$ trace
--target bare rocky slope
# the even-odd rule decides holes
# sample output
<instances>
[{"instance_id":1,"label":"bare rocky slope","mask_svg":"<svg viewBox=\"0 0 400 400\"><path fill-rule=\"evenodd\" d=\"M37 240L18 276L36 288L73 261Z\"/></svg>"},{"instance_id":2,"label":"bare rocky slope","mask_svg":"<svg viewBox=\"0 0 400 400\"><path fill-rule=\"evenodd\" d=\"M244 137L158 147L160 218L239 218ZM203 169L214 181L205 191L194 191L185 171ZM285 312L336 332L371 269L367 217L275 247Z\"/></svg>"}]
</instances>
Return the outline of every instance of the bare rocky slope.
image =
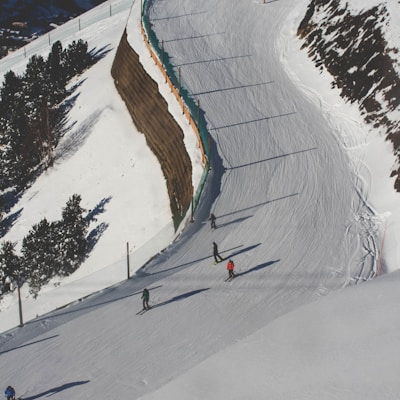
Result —
<instances>
[{"instance_id":1,"label":"bare rocky slope","mask_svg":"<svg viewBox=\"0 0 400 400\"><path fill-rule=\"evenodd\" d=\"M391 117L390 113L400 107L400 78L396 69L398 65L396 59L399 49L390 48L384 36L384 27L390 16L387 9L383 3L359 14L355 15L348 9L348 4L339 0L312 0L309 4L306 14L298 29L298 36L304 41L303 46L318 68L327 70L333 77L332 86L340 89L342 97L351 102L357 104L366 122L381 129L389 140L393 143L394 153L400 162L400 121ZM395 189L400 192L400 168L392 171L392 176L396 176Z\"/></svg>"}]
</instances>

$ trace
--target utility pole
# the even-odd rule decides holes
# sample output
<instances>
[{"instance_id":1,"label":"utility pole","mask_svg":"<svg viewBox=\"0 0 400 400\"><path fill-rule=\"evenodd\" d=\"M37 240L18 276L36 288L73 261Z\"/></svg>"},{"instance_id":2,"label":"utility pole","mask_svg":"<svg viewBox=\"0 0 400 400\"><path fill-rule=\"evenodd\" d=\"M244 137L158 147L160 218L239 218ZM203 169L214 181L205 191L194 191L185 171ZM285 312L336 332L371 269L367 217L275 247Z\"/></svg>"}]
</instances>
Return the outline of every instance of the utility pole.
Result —
<instances>
[{"instance_id":1,"label":"utility pole","mask_svg":"<svg viewBox=\"0 0 400 400\"><path fill-rule=\"evenodd\" d=\"M19 327L22 327L23 325L23 321L22 304L21 295L20 290L21 278L19 274L18 275L17 288L18 296L19 314L19 318L20 324L19 322Z\"/></svg>"},{"instance_id":2,"label":"utility pole","mask_svg":"<svg viewBox=\"0 0 400 400\"><path fill-rule=\"evenodd\" d=\"M127 279L130 279L130 265L129 248L129 242L127 242Z\"/></svg>"}]
</instances>

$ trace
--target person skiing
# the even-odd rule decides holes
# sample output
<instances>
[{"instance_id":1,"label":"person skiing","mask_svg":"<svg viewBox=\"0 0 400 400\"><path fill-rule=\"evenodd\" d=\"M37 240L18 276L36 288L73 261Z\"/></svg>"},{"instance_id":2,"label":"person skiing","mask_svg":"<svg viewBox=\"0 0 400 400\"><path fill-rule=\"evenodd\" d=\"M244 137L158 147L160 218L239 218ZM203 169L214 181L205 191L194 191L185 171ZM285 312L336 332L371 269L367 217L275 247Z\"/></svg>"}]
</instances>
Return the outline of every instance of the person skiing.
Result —
<instances>
[{"instance_id":1,"label":"person skiing","mask_svg":"<svg viewBox=\"0 0 400 400\"><path fill-rule=\"evenodd\" d=\"M224 260L220 255L219 253L217 244L214 241L213 243L213 254L215 261L215 263L217 263ZM219 258L219 262L218 260Z\"/></svg>"},{"instance_id":2,"label":"person skiing","mask_svg":"<svg viewBox=\"0 0 400 400\"><path fill-rule=\"evenodd\" d=\"M5 390L5 393L4 391L7 400L15 400L15 391L13 387L9 385Z\"/></svg>"},{"instance_id":3,"label":"person skiing","mask_svg":"<svg viewBox=\"0 0 400 400\"><path fill-rule=\"evenodd\" d=\"M141 298L142 298L143 302L143 310L148 310L150 309L149 302L149 291L146 287L143 291Z\"/></svg>"},{"instance_id":4,"label":"person skiing","mask_svg":"<svg viewBox=\"0 0 400 400\"><path fill-rule=\"evenodd\" d=\"M211 213L210 217L211 223L211 227L212 229L216 229L216 215L215 217L214 213Z\"/></svg>"},{"instance_id":5,"label":"person skiing","mask_svg":"<svg viewBox=\"0 0 400 400\"><path fill-rule=\"evenodd\" d=\"M227 264L227 268L229 275L228 280L229 278L233 279L236 275L234 272L234 263L230 258Z\"/></svg>"}]
</instances>

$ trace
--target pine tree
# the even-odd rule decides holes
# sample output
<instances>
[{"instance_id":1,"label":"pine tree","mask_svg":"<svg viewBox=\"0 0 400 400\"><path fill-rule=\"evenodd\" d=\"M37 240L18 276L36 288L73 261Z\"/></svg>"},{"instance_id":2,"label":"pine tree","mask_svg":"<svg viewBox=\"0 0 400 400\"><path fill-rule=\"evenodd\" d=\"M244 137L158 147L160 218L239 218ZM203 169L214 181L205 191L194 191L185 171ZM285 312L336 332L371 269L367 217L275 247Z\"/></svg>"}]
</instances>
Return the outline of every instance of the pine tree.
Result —
<instances>
[{"instance_id":1,"label":"pine tree","mask_svg":"<svg viewBox=\"0 0 400 400\"><path fill-rule=\"evenodd\" d=\"M75 271L83 261L86 255L87 245L87 236L88 223L82 214L86 211L80 206L81 196L75 193L68 201L62 212L62 219L59 224L62 242L61 245L61 249L63 261L63 274L68 275Z\"/></svg>"},{"instance_id":2,"label":"pine tree","mask_svg":"<svg viewBox=\"0 0 400 400\"><path fill-rule=\"evenodd\" d=\"M65 55L65 60L66 66L68 73L68 77L70 78L83 72L91 63L92 59L88 52L88 43L79 38L78 42L74 41L70 44L66 50Z\"/></svg>"},{"instance_id":3,"label":"pine tree","mask_svg":"<svg viewBox=\"0 0 400 400\"><path fill-rule=\"evenodd\" d=\"M0 102L0 115L7 116L8 119L15 120L21 111L21 107L24 103L23 94L23 82L22 78L18 77L13 71L8 71L4 76L3 84L0 90L1 101Z\"/></svg>"},{"instance_id":4,"label":"pine tree","mask_svg":"<svg viewBox=\"0 0 400 400\"><path fill-rule=\"evenodd\" d=\"M23 80L17 76L11 70L5 74L3 85L0 90L1 99L0 104L0 169L2 172L0 180L0 191L11 186L19 186L22 180L26 175L27 169L29 164L25 162L24 154L26 154L25 147L25 132L29 131L29 125L25 110L25 105L23 91Z\"/></svg>"},{"instance_id":5,"label":"pine tree","mask_svg":"<svg viewBox=\"0 0 400 400\"><path fill-rule=\"evenodd\" d=\"M3 84L0 90L0 171L0 191L12 186L21 189L32 177L39 165L46 166L51 165L53 157L53 149L57 144L58 138L55 128L62 118L61 109L57 108L66 95L66 84L68 80L85 69L92 64L93 59L88 52L88 43L81 40L69 44L68 50L63 50L60 42L55 42L46 62L42 56L35 55L30 58L23 76L19 77L14 72L10 71L5 74Z\"/></svg>"},{"instance_id":6,"label":"pine tree","mask_svg":"<svg viewBox=\"0 0 400 400\"><path fill-rule=\"evenodd\" d=\"M0 253L0 274L3 278L8 276L16 280L18 279L20 274L23 275L23 271L22 264L20 257L15 253L15 244L10 241L6 241L1 244Z\"/></svg>"},{"instance_id":7,"label":"pine tree","mask_svg":"<svg viewBox=\"0 0 400 400\"><path fill-rule=\"evenodd\" d=\"M49 96L50 90L48 71L46 63L42 56L33 55L30 59L26 67L25 73L23 77L24 94L27 105L27 110L30 120L37 118L44 103Z\"/></svg>"},{"instance_id":8,"label":"pine tree","mask_svg":"<svg viewBox=\"0 0 400 400\"><path fill-rule=\"evenodd\" d=\"M66 94L67 74L64 57L66 55L63 51L62 45L60 41L58 41L53 44L52 49L48 57L47 61L47 65L48 75L50 80L49 83L50 87L49 94L49 103L53 105L57 104L64 99Z\"/></svg>"},{"instance_id":9,"label":"pine tree","mask_svg":"<svg viewBox=\"0 0 400 400\"><path fill-rule=\"evenodd\" d=\"M34 225L29 233L23 240L22 246L23 262L29 284L33 293L37 294L41 287L49 281L53 277L59 274L61 267L59 246L60 240L58 233L58 228L57 223L49 223L45 217L38 224Z\"/></svg>"},{"instance_id":10,"label":"pine tree","mask_svg":"<svg viewBox=\"0 0 400 400\"><path fill-rule=\"evenodd\" d=\"M11 123L4 121L0 117L0 168L1 172L0 177L0 191L11 187L15 187L19 188L22 187L27 178L29 168L29 164L24 160L22 152L22 145L20 142L21 139L19 130L13 127Z\"/></svg>"}]
</instances>

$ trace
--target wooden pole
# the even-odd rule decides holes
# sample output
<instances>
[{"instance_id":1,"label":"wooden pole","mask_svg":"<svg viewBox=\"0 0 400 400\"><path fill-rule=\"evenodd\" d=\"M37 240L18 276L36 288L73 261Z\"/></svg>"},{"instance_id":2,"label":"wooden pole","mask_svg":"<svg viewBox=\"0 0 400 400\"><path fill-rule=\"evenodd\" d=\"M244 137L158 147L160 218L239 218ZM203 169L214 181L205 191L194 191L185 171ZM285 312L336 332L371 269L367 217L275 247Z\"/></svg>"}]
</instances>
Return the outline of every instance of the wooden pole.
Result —
<instances>
[{"instance_id":1,"label":"wooden pole","mask_svg":"<svg viewBox=\"0 0 400 400\"><path fill-rule=\"evenodd\" d=\"M197 127L200 133L200 100L198 100L198 108L197 123Z\"/></svg>"},{"instance_id":2,"label":"wooden pole","mask_svg":"<svg viewBox=\"0 0 400 400\"><path fill-rule=\"evenodd\" d=\"M129 242L127 242L127 279L130 279L130 265L129 248Z\"/></svg>"},{"instance_id":3,"label":"wooden pole","mask_svg":"<svg viewBox=\"0 0 400 400\"><path fill-rule=\"evenodd\" d=\"M180 97L181 95L181 67L178 67L178 91Z\"/></svg>"},{"instance_id":4,"label":"wooden pole","mask_svg":"<svg viewBox=\"0 0 400 400\"><path fill-rule=\"evenodd\" d=\"M22 303L20 289L20 276L18 276L17 289L18 293L18 297L19 313L19 319L20 321L19 326L22 327L23 325L23 320L22 307Z\"/></svg>"}]
</instances>

